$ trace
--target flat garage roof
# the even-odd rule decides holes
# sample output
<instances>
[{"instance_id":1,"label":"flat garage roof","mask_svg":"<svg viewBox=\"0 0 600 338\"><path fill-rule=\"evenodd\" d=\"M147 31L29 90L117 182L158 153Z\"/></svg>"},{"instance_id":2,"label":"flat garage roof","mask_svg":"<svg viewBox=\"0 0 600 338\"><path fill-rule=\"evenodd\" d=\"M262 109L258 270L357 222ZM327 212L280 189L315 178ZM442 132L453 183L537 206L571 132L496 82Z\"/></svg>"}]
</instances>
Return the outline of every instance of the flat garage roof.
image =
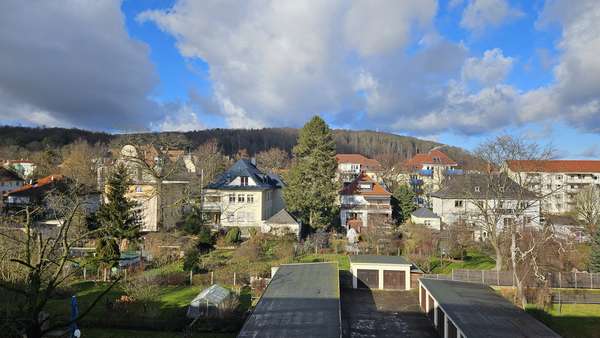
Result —
<instances>
[{"instance_id":1,"label":"flat garage roof","mask_svg":"<svg viewBox=\"0 0 600 338\"><path fill-rule=\"evenodd\" d=\"M245 323L238 337L334 337L339 338L341 334L340 298L339 285L339 275L337 263L307 263L303 264L291 264L281 265L272 279L251 315Z\"/></svg>"},{"instance_id":2,"label":"flat garage roof","mask_svg":"<svg viewBox=\"0 0 600 338\"><path fill-rule=\"evenodd\" d=\"M401 256L390 256L368 255L354 255L350 257L350 262L353 263L381 264L392 264L413 265L408 260Z\"/></svg>"},{"instance_id":3,"label":"flat garage roof","mask_svg":"<svg viewBox=\"0 0 600 338\"><path fill-rule=\"evenodd\" d=\"M523 338L560 337L560 336L528 314L498 294L488 286L483 284L421 278L421 282L440 306L467 338L482 337L518 337Z\"/></svg>"}]
</instances>

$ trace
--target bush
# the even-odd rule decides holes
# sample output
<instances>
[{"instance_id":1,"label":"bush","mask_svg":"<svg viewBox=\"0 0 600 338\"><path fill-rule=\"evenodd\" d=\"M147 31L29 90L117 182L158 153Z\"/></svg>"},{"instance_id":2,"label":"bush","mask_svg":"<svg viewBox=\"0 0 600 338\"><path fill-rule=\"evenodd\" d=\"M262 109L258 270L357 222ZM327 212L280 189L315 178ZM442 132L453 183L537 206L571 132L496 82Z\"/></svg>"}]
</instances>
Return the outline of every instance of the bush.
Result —
<instances>
[{"instance_id":1,"label":"bush","mask_svg":"<svg viewBox=\"0 0 600 338\"><path fill-rule=\"evenodd\" d=\"M467 255L467 252L465 248L459 245L454 245L450 250L448 254L449 257L453 259L463 260Z\"/></svg>"},{"instance_id":2,"label":"bush","mask_svg":"<svg viewBox=\"0 0 600 338\"><path fill-rule=\"evenodd\" d=\"M149 313L152 315L158 315L156 300L160 293L159 286L152 282L151 277L143 276L131 280L122 286L123 290L133 301L142 305L144 313Z\"/></svg>"},{"instance_id":3,"label":"bush","mask_svg":"<svg viewBox=\"0 0 600 338\"><path fill-rule=\"evenodd\" d=\"M241 240L241 232L239 228L237 227L233 227L228 230L226 235L225 236L225 243L231 245L239 243Z\"/></svg>"},{"instance_id":4,"label":"bush","mask_svg":"<svg viewBox=\"0 0 600 338\"><path fill-rule=\"evenodd\" d=\"M195 248L191 248L187 250L186 250L183 263L183 270L186 271L191 271L198 272L198 266L200 255L199 251Z\"/></svg>"},{"instance_id":5,"label":"bush","mask_svg":"<svg viewBox=\"0 0 600 338\"><path fill-rule=\"evenodd\" d=\"M273 249L274 255L279 259L290 259L294 257L295 250L294 246L294 242L286 241L280 241Z\"/></svg>"},{"instance_id":6,"label":"bush","mask_svg":"<svg viewBox=\"0 0 600 338\"><path fill-rule=\"evenodd\" d=\"M202 227L198 234L198 239L196 243L196 246L201 253L205 253L213 249L214 243L214 239L210 231L211 230L206 227Z\"/></svg>"}]
</instances>

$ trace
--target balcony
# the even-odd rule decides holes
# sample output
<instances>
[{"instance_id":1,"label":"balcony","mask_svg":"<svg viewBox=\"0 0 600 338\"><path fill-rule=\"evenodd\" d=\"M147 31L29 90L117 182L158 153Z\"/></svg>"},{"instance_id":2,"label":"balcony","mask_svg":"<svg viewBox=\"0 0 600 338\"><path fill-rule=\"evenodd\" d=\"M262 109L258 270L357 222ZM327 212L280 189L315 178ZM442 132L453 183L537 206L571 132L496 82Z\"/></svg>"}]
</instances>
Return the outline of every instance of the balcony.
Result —
<instances>
[{"instance_id":1,"label":"balcony","mask_svg":"<svg viewBox=\"0 0 600 338\"><path fill-rule=\"evenodd\" d=\"M391 213L391 205L381 204L343 204L342 203L341 208L347 210L368 211L390 211Z\"/></svg>"},{"instance_id":2,"label":"balcony","mask_svg":"<svg viewBox=\"0 0 600 338\"><path fill-rule=\"evenodd\" d=\"M429 169L423 169L418 171L419 175L426 176L433 176L433 170Z\"/></svg>"},{"instance_id":3,"label":"balcony","mask_svg":"<svg viewBox=\"0 0 600 338\"><path fill-rule=\"evenodd\" d=\"M444 175L450 176L455 175L463 175L464 173L465 172L461 169L448 169L444 171Z\"/></svg>"}]
</instances>

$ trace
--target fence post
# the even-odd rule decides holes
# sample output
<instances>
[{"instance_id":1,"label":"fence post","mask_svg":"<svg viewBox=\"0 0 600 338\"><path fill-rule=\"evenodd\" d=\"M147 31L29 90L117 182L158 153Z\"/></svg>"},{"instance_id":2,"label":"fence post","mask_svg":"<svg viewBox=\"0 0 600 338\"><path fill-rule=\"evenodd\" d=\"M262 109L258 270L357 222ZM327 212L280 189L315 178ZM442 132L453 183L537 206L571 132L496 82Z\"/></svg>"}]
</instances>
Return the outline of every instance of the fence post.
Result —
<instances>
[{"instance_id":1,"label":"fence post","mask_svg":"<svg viewBox=\"0 0 600 338\"><path fill-rule=\"evenodd\" d=\"M562 288L562 280L561 273L559 270L558 274L559 282L559 288Z\"/></svg>"},{"instance_id":2,"label":"fence post","mask_svg":"<svg viewBox=\"0 0 600 338\"><path fill-rule=\"evenodd\" d=\"M497 270L496 269L497 275L497 286L500 286L500 282L499 273L501 271Z\"/></svg>"},{"instance_id":3,"label":"fence post","mask_svg":"<svg viewBox=\"0 0 600 338\"><path fill-rule=\"evenodd\" d=\"M485 284L484 271L485 270L481 270L482 284Z\"/></svg>"},{"instance_id":4,"label":"fence post","mask_svg":"<svg viewBox=\"0 0 600 338\"><path fill-rule=\"evenodd\" d=\"M87 269L85 266L83 269L83 277L84 281L86 280L87 270Z\"/></svg>"},{"instance_id":5,"label":"fence post","mask_svg":"<svg viewBox=\"0 0 600 338\"><path fill-rule=\"evenodd\" d=\"M190 286L193 285L193 271L191 268L189 276Z\"/></svg>"},{"instance_id":6,"label":"fence post","mask_svg":"<svg viewBox=\"0 0 600 338\"><path fill-rule=\"evenodd\" d=\"M452 269L451 272L451 278L454 282L454 269Z\"/></svg>"},{"instance_id":7,"label":"fence post","mask_svg":"<svg viewBox=\"0 0 600 338\"><path fill-rule=\"evenodd\" d=\"M236 272L234 272L233 275L233 285L236 286Z\"/></svg>"},{"instance_id":8,"label":"fence post","mask_svg":"<svg viewBox=\"0 0 600 338\"><path fill-rule=\"evenodd\" d=\"M470 281L469 271L467 268L466 272L467 270L467 281Z\"/></svg>"},{"instance_id":9,"label":"fence post","mask_svg":"<svg viewBox=\"0 0 600 338\"><path fill-rule=\"evenodd\" d=\"M593 273L588 274L590 275L590 288L593 289Z\"/></svg>"},{"instance_id":10,"label":"fence post","mask_svg":"<svg viewBox=\"0 0 600 338\"><path fill-rule=\"evenodd\" d=\"M574 274L575 284L575 288L578 288L577 277L577 272L572 273Z\"/></svg>"},{"instance_id":11,"label":"fence post","mask_svg":"<svg viewBox=\"0 0 600 338\"><path fill-rule=\"evenodd\" d=\"M211 285L215 284L214 283L214 271L211 271Z\"/></svg>"}]
</instances>

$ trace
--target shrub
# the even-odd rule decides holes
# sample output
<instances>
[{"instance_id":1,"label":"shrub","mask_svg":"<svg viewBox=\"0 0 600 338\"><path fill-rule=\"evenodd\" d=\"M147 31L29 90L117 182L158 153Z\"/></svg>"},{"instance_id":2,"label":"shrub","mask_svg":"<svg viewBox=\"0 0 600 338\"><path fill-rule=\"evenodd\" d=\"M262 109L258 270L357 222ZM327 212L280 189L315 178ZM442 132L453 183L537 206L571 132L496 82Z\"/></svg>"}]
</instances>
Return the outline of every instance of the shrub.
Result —
<instances>
[{"instance_id":1,"label":"shrub","mask_svg":"<svg viewBox=\"0 0 600 338\"><path fill-rule=\"evenodd\" d=\"M282 241L278 243L277 244L273 250L275 256L279 259L290 259L294 257L295 250L294 245L294 243L289 241Z\"/></svg>"},{"instance_id":2,"label":"shrub","mask_svg":"<svg viewBox=\"0 0 600 338\"><path fill-rule=\"evenodd\" d=\"M197 272L200 255L199 251L195 248L191 248L187 250L186 250L183 263L183 267L184 271L191 271Z\"/></svg>"},{"instance_id":3,"label":"shrub","mask_svg":"<svg viewBox=\"0 0 600 338\"><path fill-rule=\"evenodd\" d=\"M123 290L129 298L126 299L141 304L143 308L144 313L150 313L153 315L157 315L157 307L156 300L160 293L159 286L152 281L152 277L143 276L131 280L122 286ZM125 296L121 296L121 302L123 302Z\"/></svg>"},{"instance_id":4,"label":"shrub","mask_svg":"<svg viewBox=\"0 0 600 338\"><path fill-rule=\"evenodd\" d=\"M228 230L226 235L225 238L225 242L230 245L239 243L241 239L241 232L239 228L237 227L233 227Z\"/></svg>"},{"instance_id":5,"label":"shrub","mask_svg":"<svg viewBox=\"0 0 600 338\"><path fill-rule=\"evenodd\" d=\"M196 246L201 253L205 253L213 249L214 243L214 239L208 227L202 227L198 234L198 239L196 245Z\"/></svg>"}]
</instances>

